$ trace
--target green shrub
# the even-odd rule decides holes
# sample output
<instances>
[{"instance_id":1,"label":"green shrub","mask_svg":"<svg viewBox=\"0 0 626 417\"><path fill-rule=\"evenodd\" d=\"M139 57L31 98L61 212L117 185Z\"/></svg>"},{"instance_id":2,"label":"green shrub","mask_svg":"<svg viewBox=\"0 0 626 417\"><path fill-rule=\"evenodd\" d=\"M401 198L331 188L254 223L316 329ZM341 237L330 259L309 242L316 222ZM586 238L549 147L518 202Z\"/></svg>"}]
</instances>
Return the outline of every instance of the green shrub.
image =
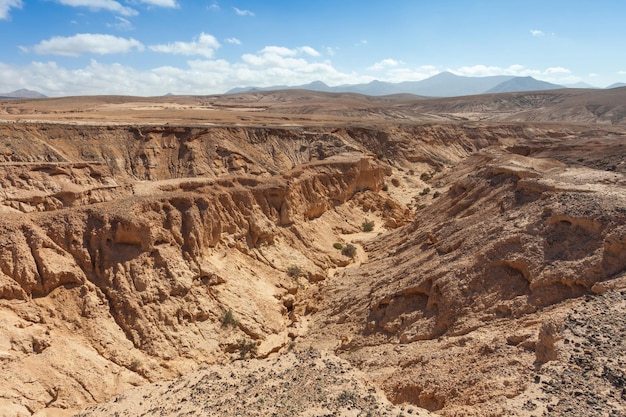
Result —
<instances>
[{"instance_id":1,"label":"green shrub","mask_svg":"<svg viewBox=\"0 0 626 417\"><path fill-rule=\"evenodd\" d=\"M257 346L255 342L244 339L239 340L240 349L239 353L241 359L245 359L249 356L252 357L256 354Z\"/></svg>"},{"instance_id":2,"label":"green shrub","mask_svg":"<svg viewBox=\"0 0 626 417\"><path fill-rule=\"evenodd\" d=\"M302 275L302 271L300 267L293 265L291 266L289 266L287 270L287 275L292 278L297 278L301 276Z\"/></svg>"},{"instance_id":3,"label":"green shrub","mask_svg":"<svg viewBox=\"0 0 626 417\"><path fill-rule=\"evenodd\" d=\"M229 309L229 310L225 312L222 321L222 327L227 327L229 326L236 327L238 326L238 322L234 317L234 315L232 309Z\"/></svg>"},{"instance_id":4,"label":"green shrub","mask_svg":"<svg viewBox=\"0 0 626 417\"><path fill-rule=\"evenodd\" d=\"M355 246L351 244L347 244L342 250L342 255L352 258L356 255L357 250L356 246Z\"/></svg>"},{"instance_id":5,"label":"green shrub","mask_svg":"<svg viewBox=\"0 0 626 417\"><path fill-rule=\"evenodd\" d=\"M362 230L365 232L369 232L373 231L375 223L372 221L364 221L362 224Z\"/></svg>"},{"instance_id":6,"label":"green shrub","mask_svg":"<svg viewBox=\"0 0 626 417\"><path fill-rule=\"evenodd\" d=\"M339 250L343 249L343 245L341 243L337 242L333 244L333 247L338 250Z\"/></svg>"},{"instance_id":7,"label":"green shrub","mask_svg":"<svg viewBox=\"0 0 626 417\"><path fill-rule=\"evenodd\" d=\"M357 399L355 393L354 393L350 391L343 391L337 398L338 402L343 406L354 405Z\"/></svg>"}]
</instances>

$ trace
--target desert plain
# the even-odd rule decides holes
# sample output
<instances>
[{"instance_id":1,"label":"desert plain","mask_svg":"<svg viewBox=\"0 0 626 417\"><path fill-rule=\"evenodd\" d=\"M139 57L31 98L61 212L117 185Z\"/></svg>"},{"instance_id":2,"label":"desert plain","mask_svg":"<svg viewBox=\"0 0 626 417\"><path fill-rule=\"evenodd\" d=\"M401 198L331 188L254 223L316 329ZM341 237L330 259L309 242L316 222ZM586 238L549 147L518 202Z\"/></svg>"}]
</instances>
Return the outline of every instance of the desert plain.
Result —
<instances>
[{"instance_id":1,"label":"desert plain","mask_svg":"<svg viewBox=\"0 0 626 417\"><path fill-rule=\"evenodd\" d=\"M626 405L626 87L607 90L570 89L435 99L406 95L376 97L299 90L257 91L231 95L142 97L111 96L0 100L0 415L5 416L545 416L624 416Z\"/></svg>"}]
</instances>

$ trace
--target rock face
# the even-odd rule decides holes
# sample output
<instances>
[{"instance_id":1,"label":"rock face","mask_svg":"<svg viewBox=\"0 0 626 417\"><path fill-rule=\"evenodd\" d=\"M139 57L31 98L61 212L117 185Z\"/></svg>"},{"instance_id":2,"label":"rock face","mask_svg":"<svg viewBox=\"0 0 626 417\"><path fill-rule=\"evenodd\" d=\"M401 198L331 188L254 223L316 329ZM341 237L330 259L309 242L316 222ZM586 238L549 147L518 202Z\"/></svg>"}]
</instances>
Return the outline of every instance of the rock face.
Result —
<instances>
[{"instance_id":1,"label":"rock face","mask_svg":"<svg viewBox=\"0 0 626 417\"><path fill-rule=\"evenodd\" d=\"M108 361L150 380L183 372L204 361L226 360L240 337L261 341L269 335L283 333L293 322L281 300L294 290L293 279L275 272L287 269L289 259L264 259L283 254L303 257L310 244L300 237L297 224L317 218L336 205L345 203L354 193L381 189L385 170L370 159L356 156L312 164L309 168L263 182L250 178L233 178L215 183L199 183L188 189L178 189L160 197L138 197L78 210L47 212L25 218L10 215L3 228L2 246L11 250L1 252L2 292L10 312L11 302L26 303L31 315L23 319L44 333L55 332L55 327L71 323L73 330L89 341L83 349L95 350L103 364ZM71 390L55 377L39 379L35 386L49 382L62 386L53 396L41 393L35 398L63 407L80 405L84 401L100 400L115 390L93 377L107 369L94 369L78 390ZM317 254L307 258L307 273L312 280L335 262L329 256ZM33 338L32 348L23 355L47 353L59 345L53 336L44 344ZM236 310L237 330L220 329L225 311ZM22 354L8 359L7 370L15 369L15 378L34 378L29 372L16 373ZM44 365L54 358L36 357L28 360ZM60 373L74 374L74 370L64 369ZM37 409L37 400L26 408ZM281 339L277 347L287 343ZM296 245L288 252L287 245ZM262 280L254 275L261 272Z\"/></svg>"},{"instance_id":2,"label":"rock face","mask_svg":"<svg viewBox=\"0 0 626 417\"><path fill-rule=\"evenodd\" d=\"M620 381L625 367L617 359L624 349L576 325L584 304L599 301L606 310L619 301L626 273L626 186L622 128L572 125L463 123L413 124L389 122L372 125L252 126L97 125L50 123L2 123L0 222L0 401L1 415L67 415L98 403L81 415L152 412L171 415L187 400L198 414L197 395L211 395L211 407L222 407L219 415L232 415L240 405L229 406L216 397L233 395L258 416L269 413L397 415L401 412L450 415L536 415L553 410L568 413L558 395L581 407L570 386L592 371L594 384L606 388L605 402L592 396L593 386L585 388L583 398L597 401L598 413L625 410ZM129 402L118 396L113 406L104 402L134 386ZM271 389L281 383L264 404L251 397ZM184 398L171 396L157 406L157 399L190 388ZM574 372L559 383L555 376L565 368ZM283 404L291 395L304 398L300 404ZM608 320L606 332L620 336L620 331ZM308 380L316 380L312 391L302 389Z\"/></svg>"},{"instance_id":3,"label":"rock face","mask_svg":"<svg viewBox=\"0 0 626 417\"><path fill-rule=\"evenodd\" d=\"M467 157L455 169L429 180L434 184L446 184L448 189L417 213L413 223L365 245L370 260L358 270L346 271L340 279L330 283L335 289L317 295L323 302L321 311L328 312L321 321L323 325L312 339L320 339L344 332L335 345L349 360L378 375L392 402L407 402L448 415L484 415L490 410L498 410L495 415L509 415L520 406L517 402L529 387L533 368L558 360L562 337L562 322L569 300L604 290L603 282L619 282L626 268L626 183L622 173L570 166L554 158L520 156L515 148L492 148ZM486 393L507 397L498 406L482 404ZM606 156L618 151L622 144L609 141ZM569 160L561 144L552 146L560 150L559 159ZM624 405L620 394L613 392L611 400ZM543 144L542 155L551 154L550 145ZM581 146L571 139L572 149ZM488 380L480 377L486 372L490 373ZM472 369L465 369L468 363L476 364ZM358 279L359 287L350 285Z\"/></svg>"}]
</instances>

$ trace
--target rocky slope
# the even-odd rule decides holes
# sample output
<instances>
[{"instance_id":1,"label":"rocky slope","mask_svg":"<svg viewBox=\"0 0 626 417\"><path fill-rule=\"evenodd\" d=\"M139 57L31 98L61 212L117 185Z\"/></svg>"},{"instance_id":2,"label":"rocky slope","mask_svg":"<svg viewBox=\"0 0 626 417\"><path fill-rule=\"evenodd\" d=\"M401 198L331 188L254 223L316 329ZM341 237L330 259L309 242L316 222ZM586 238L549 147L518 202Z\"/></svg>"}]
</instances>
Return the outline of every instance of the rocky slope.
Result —
<instances>
[{"instance_id":1,"label":"rocky slope","mask_svg":"<svg viewBox=\"0 0 626 417\"><path fill-rule=\"evenodd\" d=\"M393 402L407 402L448 415L532 415L536 410L520 410L519 398L532 398L533 380L544 364L560 358L563 322L572 306L569 300L604 291L613 285L622 288L626 261L626 186L623 160L616 170L605 171L563 163L577 153L578 141L571 139L541 144L542 157L520 156L518 147L482 150L461 162L455 169L431 179L433 186L446 186L437 199L423 193L422 199L433 202L418 212L412 224L366 244L370 262L329 282L314 295L322 305L316 328L307 334L312 342L323 339L344 357L375 377ZM602 412L625 409L619 388L606 395ZM620 153L622 142L606 139L601 158ZM620 335L621 322L607 319L607 326ZM562 159L546 158L550 153ZM606 347L608 339L597 343Z\"/></svg>"},{"instance_id":2,"label":"rocky slope","mask_svg":"<svg viewBox=\"0 0 626 417\"><path fill-rule=\"evenodd\" d=\"M622 412L620 347L584 342L568 316L589 297L602 297L605 308L612 308L624 280L626 241L623 128L568 124L468 123L419 124L391 123L355 125L343 122L332 126L195 126L35 123L0 124L2 153L0 240L0 409L4 415L69 415L97 402L82 415L199 413L207 406L220 416L245 412L255 415L292 413L298 415L391 415L435 412L448 415L531 415L568 409L558 401L572 398L571 382L557 382L554 376L583 357L566 340L583 345L609 372L593 366L595 377L579 399L590 399L595 385L607 388L599 412ZM205 403L197 396L212 392L242 400L227 403L210 394ZM577 381L593 368L578 365L570 380ZM133 387L139 387L108 405L103 402ZM354 245L354 253L344 255L337 245ZM311 391L305 397L300 387L312 379ZM273 381L279 369L290 384ZM619 321L606 327L619 338ZM375 231L362 231L367 222Z\"/></svg>"}]
</instances>

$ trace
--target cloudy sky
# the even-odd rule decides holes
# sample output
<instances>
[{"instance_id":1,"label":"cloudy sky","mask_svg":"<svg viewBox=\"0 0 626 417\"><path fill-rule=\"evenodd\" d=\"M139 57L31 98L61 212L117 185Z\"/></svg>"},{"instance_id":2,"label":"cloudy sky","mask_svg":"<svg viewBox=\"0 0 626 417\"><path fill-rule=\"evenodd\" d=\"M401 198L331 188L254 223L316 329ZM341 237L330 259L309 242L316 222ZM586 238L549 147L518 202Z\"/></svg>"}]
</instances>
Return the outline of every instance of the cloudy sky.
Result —
<instances>
[{"instance_id":1,"label":"cloudy sky","mask_svg":"<svg viewBox=\"0 0 626 417\"><path fill-rule=\"evenodd\" d=\"M444 71L466 76L511 75L530 76L558 84L584 82L601 88L626 79L626 0L315 0L0 0L0 93L27 87L50 96L97 94L158 95L167 94L212 94L243 86L298 85L319 80L331 85L367 82L375 79L392 82L420 80Z\"/></svg>"}]
</instances>

